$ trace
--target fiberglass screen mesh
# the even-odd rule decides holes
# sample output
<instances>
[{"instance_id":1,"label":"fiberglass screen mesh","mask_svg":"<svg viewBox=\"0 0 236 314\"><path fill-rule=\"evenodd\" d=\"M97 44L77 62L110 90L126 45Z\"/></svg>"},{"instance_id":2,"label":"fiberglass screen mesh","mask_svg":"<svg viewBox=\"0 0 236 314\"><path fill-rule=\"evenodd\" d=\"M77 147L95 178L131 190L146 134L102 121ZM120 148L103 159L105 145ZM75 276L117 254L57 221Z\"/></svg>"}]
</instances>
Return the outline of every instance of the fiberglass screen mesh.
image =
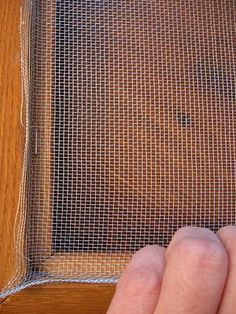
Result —
<instances>
[{"instance_id":1,"label":"fiberglass screen mesh","mask_svg":"<svg viewBox=\"0 0 236 314\"><path fill-rule=\"evenodd\" d=\"M25 190L21 206L25 219L21 226L21 237L25 236L25 242L22 249L26 260L23 285L53 280L69 280L95 282L114 282L126 264L131 254L147 244L167 245L173 234L179 227L189 225L206 227L216 230L223 225L236 223L236 141L236 2L232 0L71 0L37 0L28 2L30 13L29 25L28 94L28 139Z\"/></svg>"}]
</instances>

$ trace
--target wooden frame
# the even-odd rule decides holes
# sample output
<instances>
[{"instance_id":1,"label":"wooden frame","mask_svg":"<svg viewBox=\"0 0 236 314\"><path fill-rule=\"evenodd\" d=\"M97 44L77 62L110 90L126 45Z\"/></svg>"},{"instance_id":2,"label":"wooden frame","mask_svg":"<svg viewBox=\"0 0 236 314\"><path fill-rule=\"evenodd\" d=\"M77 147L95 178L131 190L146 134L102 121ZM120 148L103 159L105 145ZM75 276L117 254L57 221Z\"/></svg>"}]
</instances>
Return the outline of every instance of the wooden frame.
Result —
<instances>
[{"instance_id":1,"label":"wooden frame","mask_svg":"<svg viewBox=\"0 0 236 314\"><path fill-rule=\"evenodd\" d=\"M199 96L199 91L194 95L195 91L183 89L182 93L176 93L174 100L172 94L165 96L167 106L169 96L171 107L175 102L176 108L167 110L162 109L157 113L163 122L167 120L171 129L168 136L172 138L165 142L165 137L161 139L159 148L163 155L162 161L169 160L169 169L165 168L159 170L162 175L168 177L164 182L169 184L168 180L174 180L174 176L180 177L179 184L174 185L174 188L181 189L183 183L183 190L185 184L184 180L191 182L192 186L187 192L196 191L201 191L201 181L209 186L209 197L214 203L214 184L212 185L203 177L212 171L207 163L214 158L201 155L201 147L206 147L204 155L217 156L216 161L213 165L219 167L222 157L215 153L215 148L217 145L218 138L226 138L225 130L215 124L218 110L220 118L222 115L220 109L215 109L211 106L208 114L202 117L202 113L206 109L204 104L213 100L206 95L202 98L201 107L195 108L194 104ZM66 263L67 259L75 262L87 257L87 254L82 255L57 254L54 256L51 250L52 239L51 187L50 174L51 154L51 119L52 115L50 104L52 101L52 92L53 80L55 76L53 73L53 64L44 60L53 60L54 41L52 39L56 9L52 7L54 3L46 2L42 5L50 7L44 7L44 12L49 12L39 17L42 24L43 39L47 38L43 48L43 54L39 54L40 59L36 62L41 62L38 67L32 81L36 82L40 85L34 86L32 102L47 104L45 108L42 106L35 122L35 136L34 140L36 153L34 157L37 165L36 171L41 174L39 180L43 183L37 191L38 195L32 195L33 199L38 197L43 200L43 215L38 215L38 219L35 223L33 232L37 234L35 245L35 254L32 254L36 260L42 260L42 254L44 258L42 265L48 273L52 272L56 276L52 261L54 261ZM174 202L176 208L182 201L182 205L180 216L190 207L184 196L173 190L173 198L168 202ZM103 260L109 264L112 255L94 254L92 259L88 258L92 269L95 269L98 260ZM189 121L190 126L197 124L193 129L187 130L186 125L180 128L176 121L176 117L179 123ZM114 259L121 259L128 260L131 254L120 254L120 256L114 255ZM146 105L149 113L154 112L152 103ZM194 163L198 165L200 170L195 172L192 164L195 157ZM31 210L34 216L40 208L36 207ZM189 105L181 101L184 97L188 97ZM147 122L151 125L158 126L148 117ZM197 141L192 138L197 138L199 130L203 135ZM145 140L141 129L138 138ZM194 192L186 199L188 201L195 197ZM155 138L149 137L146 142L154 142ZM183 64L184 69L185 62L179 56L180 60L175 60ZM40 133L40 145L37 144L38 132ZM129 119L123 121L123 125L129 125ZM210 215L209 208L206 208L205 215ZM199 156L192 156L194 151L199 152ZM159 195L162 192L157 189L155 195ZM197 62L197 56L193 56L194 62ZM39 129L42 122L44 129ZM168 115L172 112L174 119ZM166 204L164 202L161 207L165 208ZM211 117L213 124L208 122ZM197 183L194 185L193 176ZM208 167L202 167L202 163ZM187 172L187 176L181 175ZM217 134L217 137L210 135ZM42 224L45 228L41 229ZM127 163L126 159L123 164ZM124 62L128 62L125 58ZM173 199L177 195L176 200ZM220 211L217 215L221 215Z\"/></svg>"},{"instance_id":2,"label":"wooden frame","mask_svg":"<svg viewBox=\"0 0 236 314\"><path fill-rule=\"evenodd\" d=\"M0 106L0 154L1 159L0 168L1 177L0 186L0 239L0 263L1 267L0 278L0 286L3 287L14 274L16 269L15 260L13 232L17 206L22 165L23 147L24 147L23 130L20 124L21 91L20 66L19 20L21 0L8 0L0 2L0 29L3 39L0 43L0 98L2 102ZM94 285L54 284L29 288L2 301L0 308L3 313L24 313L28 312L33 313L63 313L67 312L96 313L105 313L106 309L114 291L114 285ZM215 142L208 144L209 138L204 138L205 134L195 143L197 155L195 157L197 162L201 160L201 147L208 146L208 156L218 144L218 138L225 137L225 143L231 145L231 139L227 137L228 131L220 127L220 119L224 112L224 107L220 106L217 110L212 107L209 117L212 117L211 133ZM204 104L208 102L209 85L204 84L205 92L202 98L202 107L193 112L194 122L199 129L204 125L208 125L208 117L204 113ZM48 253L43 265L48 272L58 275L50 261L53 259L59 261L64 259L63 254L59 256L50 254L50 240L48 244ZM179 128L175 127L181 139L185 139L186 128ZM222 152L222 156L218 157L216 165L219 167L225 152ZM188 116L183 115L179 120L183 120L184 124L188 123ZM212 164L204 174L210 177ZM234 123L236 118L233 113L228 113ZM47 199L49 190L42 191ZM216 101L221 97L223 105L224 91L222 96L217 96ZM223 169L226 177L230 169ZM203 59L203 72L199 75L205 76ZM234 192L236 186L232 184L231 188ZM210 217L210 207L206 213ZM169 150L173 149L170 142ZM201 95L198 89L196 95ZM219 118L215 119L217 111ZM104 258L100 255L94 258ZM214 193L209 196L213 199ZM46 95L47 100L51 95ZM181 99L176 100L181 104ZM188 113L189 108L184 108ZM225 193L229 191L225 188ZM216 214L221 215L221 211ZM48 177L48 173L44 175ZM40 301L40 309L38 304ZM212 115L213 110L215 115Z\"/></svg>"}]
</instances>

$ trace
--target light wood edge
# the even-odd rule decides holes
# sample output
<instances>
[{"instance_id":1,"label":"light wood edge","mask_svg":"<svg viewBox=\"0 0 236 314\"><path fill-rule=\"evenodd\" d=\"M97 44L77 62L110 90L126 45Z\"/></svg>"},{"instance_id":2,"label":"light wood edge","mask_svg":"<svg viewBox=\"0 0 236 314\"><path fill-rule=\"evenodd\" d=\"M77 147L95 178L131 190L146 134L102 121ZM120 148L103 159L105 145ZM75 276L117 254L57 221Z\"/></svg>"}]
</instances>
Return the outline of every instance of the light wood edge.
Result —
<instances>
[{"instance_id":1,"label":"light wood edge","mask_svg":"<svg viewBox=\"0 0 236 314\"><path fill-rule=\"evenodd\" d=\"M40 193L43 198L43 202L39 204L43 207L43 211L43 215L39 215L32 232L37 235L37 239L35 243L35 250L33 263L41 263L41 261L51 255L52 235L52 214L51 210L52 192L53 189L51 179L51 160L52 148L51 144L52 132L52 114L53 114L51 106L53 87L53 63L48 63L48 57L52 62L53 48L53 37L52 39L55 17L55 10L53 10L54 2L46 1L45 0L44 9L47 14L41 18L41 25L47 25L44 31L44 35L46 39L43 55L41 68L40 69L42 77L32 78L34 79L41 80L42 88L41 104L45 108L41 111L37 121L37 127L33 130L35 138L35 147L36 151L34 156L38 171L37 182L40 182ZM32 208L32 215L36 212ZM41 125L44 129L39 129ZM38 207L37 210L42 210Z\"/></svg>"},{"instance_id":2,"label":"light wood edge","mask_svg":"<svg viewBox=\"0 0 236 314\"><path fill-rule=\"evenodd\" d=\"M56 277L65 277L69 279L76 278L76 277L87 278L92 280L94 277L98 277L102 279L111 278L118 278L126 265L130 260L132 253L87 253L57 253L51 256L44 262L43 267L45 272Z\"/></svg>"}]
</instances>

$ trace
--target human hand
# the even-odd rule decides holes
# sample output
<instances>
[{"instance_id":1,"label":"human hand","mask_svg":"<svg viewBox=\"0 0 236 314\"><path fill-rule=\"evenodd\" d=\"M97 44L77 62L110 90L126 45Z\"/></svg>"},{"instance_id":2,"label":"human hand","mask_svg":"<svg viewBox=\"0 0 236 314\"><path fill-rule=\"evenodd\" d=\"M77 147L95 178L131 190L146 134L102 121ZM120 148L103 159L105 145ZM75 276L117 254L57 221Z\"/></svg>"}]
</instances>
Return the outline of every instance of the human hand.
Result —
<instances>
[{"instance_id":1,"label":"human hand","mask_svg":"<svg viewBox=\"0 0 236 314\"><path fill-rule=\"evenodd\" d=\"M215 313L224 314L236 314L236 227L232 226L228 226L220 229L216 234L208 229L192 227L185 227L178 230L173 237L167 249L156 245L148 246L135 253L126 269L123 273L117 285L116 291L107 313L108 314L198 314L211 314Z\"/></svg>"}]
</instances>

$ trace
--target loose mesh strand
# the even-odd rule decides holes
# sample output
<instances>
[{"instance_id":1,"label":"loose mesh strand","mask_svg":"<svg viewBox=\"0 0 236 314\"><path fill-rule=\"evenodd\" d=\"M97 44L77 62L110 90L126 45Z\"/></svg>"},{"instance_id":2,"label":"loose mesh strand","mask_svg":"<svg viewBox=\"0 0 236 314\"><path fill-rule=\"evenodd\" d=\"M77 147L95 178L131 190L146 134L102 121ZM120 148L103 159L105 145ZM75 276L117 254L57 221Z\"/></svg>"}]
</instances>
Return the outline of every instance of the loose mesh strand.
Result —
<instances>
[{"instance_id":1,"label":"loose mesh strand","mask_svg":"<svg viewBox=\"0 0 236 314\"><path fill-rule=\"evenodd\" d=\"M232 0L217 1L213 0L193 1L171 0L99 0L35 0L26 2L23 12L22 61L23 85L26 107L26 145L19 208L16 223L16 250L17 268L16 273L0 295L5 296L30 285L53 281L98 282L115 282L134 252L145 245L157 243L166 247L177 228L188 225L206 227L215 231L226 224L235 225L236 185L235 175L236 169L235 134L236 111L235 21L236 15L236 3Z\"/></svg>"}]
</instances>

